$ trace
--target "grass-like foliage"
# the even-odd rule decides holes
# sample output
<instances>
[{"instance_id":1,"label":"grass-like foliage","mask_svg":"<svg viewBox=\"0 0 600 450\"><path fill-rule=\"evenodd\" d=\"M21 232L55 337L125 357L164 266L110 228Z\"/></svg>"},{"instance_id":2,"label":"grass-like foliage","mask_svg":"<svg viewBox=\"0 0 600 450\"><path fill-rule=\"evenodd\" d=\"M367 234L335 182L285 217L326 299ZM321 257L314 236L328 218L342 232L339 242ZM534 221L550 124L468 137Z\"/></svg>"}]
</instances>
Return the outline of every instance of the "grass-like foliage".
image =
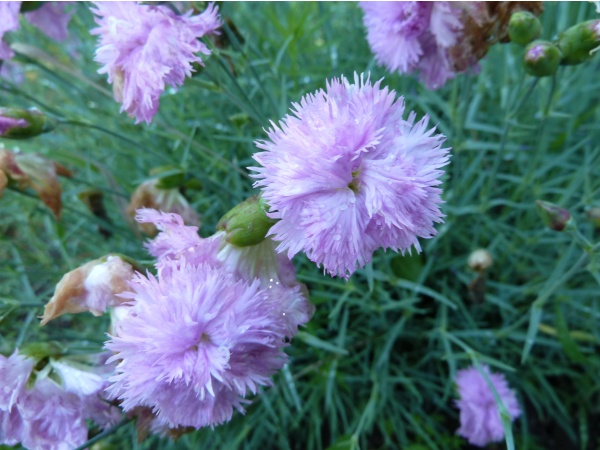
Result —
<instances>
[{"instance_id":1,"label":"grass-like foliage","mask_svg":"<svg viewBox=\"0 0 600 450\"><path fill-rule=\"evenodd\" d=\"M294 258L299 280L307 285L317 313L286 349L291 361L274 379L274 385L255 396L245 415L235 413L231 423L186 434L176 441L152 435L138 443L134 423L125 424L102 439L100 448L390 449L449 449L472 448L456 433L459 423L454 380L458 370L473 365L504 373L524 412L515 422L505 421L506 446L519 449L595 449L600 447L600 244L600 233L588 216L600 203L600 56L583 65L561 67L554 77L534 78L523 71L522 48L514 44L496 44L481 62L478 74L461 74L437 91L426 90L414 77L391 74L377 66L366 42L361 10L355 3L222 3L220 12L232 22L221 31L230 43L224 48L214 48L202 67L176 91L168 88L161 98L159 112L148 127L120 113L109 86L93 60L97 40L88 31L95 26L87 4L77 4L67 43L57 44L26 23L11 37L17 61L25 70L22 84L0 79L0 106L38 108L62 120L57 130L26 141L0 140L5 148L39 152L71 169L73 178L61 179L63 210L60 222L32 191L5 190L0 203L0 353L6 355L29 342L58 341L73 354L99 351L106 339L110 316L65 315L40 328L38 318L62 275L88 261L113 252L125 254L151 267L152 260L142 247L145 237L133 229L125 211L132 191L158 166L179 166L200 188L187 190L191 205L202 216L201 236L213 235L219 217L256 192L246 167L254 166L255 139L263 139L270 120L277 122L301 96L324 86L327 78L365 72L405 97L407 110L429 115L452 149L443 184L445 220L435 238L421 241L423 252L403 255L378 250L371 263L347 280L328 277L302 254ZM598 17L592 2L546 3L541 37L549 39L575 23ZM545 227L534 206L539 198L569 209L576 226L559 233ZM95 217L77 195L92 188L103 191L106 217ZM494 264L481 275L469 269L467 259L476 248L488 249Z\"/></svg>"}]
</instances>

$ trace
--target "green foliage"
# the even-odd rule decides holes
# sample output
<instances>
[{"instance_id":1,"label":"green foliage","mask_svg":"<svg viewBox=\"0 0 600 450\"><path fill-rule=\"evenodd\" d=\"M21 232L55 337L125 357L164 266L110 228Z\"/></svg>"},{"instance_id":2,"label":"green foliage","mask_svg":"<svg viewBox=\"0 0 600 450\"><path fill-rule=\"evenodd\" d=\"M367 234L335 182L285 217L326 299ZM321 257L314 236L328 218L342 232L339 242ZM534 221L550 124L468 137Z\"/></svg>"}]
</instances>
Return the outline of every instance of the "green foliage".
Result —
<instances>
[{"instance_id":1,"label":"green foliage","mask_svg":"<svg viewBox=\"0 0 600 450\"><path fill-rule=\"evenodd\" d=\"M60 120L57 130L26 141L0 141L5 147L38 152L70 168L75 176L62 180L64 209L59 223L36 196L7 189L0 200L0 353L7 354L31 342L57 341L73 354L100 350L110 319L86 314L62 316L42 328L36 319L64 272L111 252L123 253L143 263L152 263L143 248L144 237L133 230L125 211L130 194L157 167L176 167L177 179L197 180L186 193L203 220L201 236L212 235L221 216L255 192L246 168L253 165L254 140L264 138L270 120L278 121L301 96L324 86L327 78L367 71L406 98L407 109L429 115L453 149L443 187L446 219L435 238L421 242L423 254L416 258L378 251L371 264L347 281L327 277L302 255L295 259L300 280L308 286L317 313L288 349L291 361L253 401L244 417L237 413L229 424L188 434L174 442L154 436L138 444L133 423L123 423L97 445L102 448L384 449L467 449L465 441L454 434L458 424L453 377L462 367L485 364L505 373L525 412L512 426L513 449L598 448L600 412L600 305L599 232L585 216L587 209L600 207L600 60L597 56L580 66L560 67L555 76L536 80L525 73L521 61L522 48L511 44L494 46L482 62L479 75L462 74L438 91L428 91L412 77L390 74L376 65L366 42L360 9L353 3L296 3L223 3L221 12L232 19L244 42L226 28L231 45L208 56L205 67L176 92L168 88L161 99L160 111L150 126L135 125L120 109L93 59L95 41L88 31L95 25L86 4L79 4L69 30L76 40L61 46L26 24L12 38L26 76L23 85L0 80L0 105L21 108L36 107ZM549 3L541 17L543 39L595 15L592 3ZM561 233L546 229L535 211L538 198L558 204L570 210L577 228ZM483 297L471 296L470 285L477 275L467 269L467 257L475 248L487 248L495 263L486 273ZM77 196L92 188L103 193L106 218L94 216ZM110 230L109 238L98 229Z\"/></svg>"}]
</instances>

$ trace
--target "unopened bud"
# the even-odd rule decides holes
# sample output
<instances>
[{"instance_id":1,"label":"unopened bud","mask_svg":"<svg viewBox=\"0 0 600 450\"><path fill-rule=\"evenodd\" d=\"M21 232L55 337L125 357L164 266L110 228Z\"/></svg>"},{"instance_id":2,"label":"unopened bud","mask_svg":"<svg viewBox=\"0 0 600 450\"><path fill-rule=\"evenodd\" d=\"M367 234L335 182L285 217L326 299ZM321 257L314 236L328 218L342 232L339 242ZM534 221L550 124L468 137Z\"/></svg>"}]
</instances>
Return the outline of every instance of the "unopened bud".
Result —
<instances>
[{"instance_id":1,"label":"unopened bud","mask_svg":"<svg viewBox=\"0 0 600 450\"><path fill-rule=\"evenodd\" d=\"M29 110L13 108L0 108L0 138L13 139L25 139L37 136L50 131L55 128L57 124L56 120L51 118L39 111L34 109Z\"/></svg>"},{"instance_id":2,"label":"unopened bud","mask_svg":"<svg viewBox=\"0 0 600 450\"><path fill-rule=\"evenodd\" d=\"M584 62L588 60L592 57L594 51L600 47L600 20L590 20L576 25L559 34L557 43L562 53L561 65L576 65Z\"/></svg>"},{"instance_id":3,"label":"unopened bud","mask_svg":"<svg viewBox=\"0 0 600 450\"><path fill-rule=\"evenodd\" d=\"M543 77L555 74L561 59L561 53L557 46L550 42L546 41L534 41L526 47L524 54L524 66L527 73L536 77Z\"/></svg>"},{"instance_id":4,"label":"unopened bud","mask_svg":"<svg viewBox=\"0 0 600 450\"><path fill-rule=\"evenodd\" d=\"M159 180L153 179L142 183L135 191L132 195L130 203L127 209L128 214L133 220L137 214L136 211L143 208L149 208L164 212L179 214L186 225L195 226L200 226L200 219L198 215L178 189L161 189L157 187ZM147 235L151 237L155 236L158 232L153 223L140 223L136 222L140 230Z\"/></svg>"},{"instance_id":5,"label":"unopened bud","mask_svg":"<svg viewBox=\"0 0 600 450\"><path fill-rule=\"evenodd\" d=\"M596 228L600 228L600 208L592 208L586 212L586 216L592 223Z\"/></svg>"},{"instance_id":6,"label":"unopened bud","mask_svg":"<svg viewBox=\"0 0 600 450\"><path fill-rule=\"evenodd\" d=\"M266 206L259 197L253 196L233 208L220 219L217 225L217 230L221 230L226 232L225 240L231 244L241 247L254 245L258 244L264 240L269 229L277 222L266 215Z\"/></svg>"},{"instance_id":7,"label":"unopened bud","mask_svg":"<svg viewBox=\"0 0 600 450\"><path fill-rule=\"evenodd\" d=\"M475 249L469 256L468 261L468 265L470 269L478 272L482 272L486 270L493 265L493 259L491 254L485 249Z\"/></svg>"},{"instance_id":8,"label":"unopened bud","mask_svg":"<svg viewBox=\"0 0 600 450\"><path fill-rule=\"evenodd\" d=\"M127 283L133 276L135 263L127 258L115 255L107 255L107 256L91 261L64 275L56 287L53 297L46 305L41 324L42 325L59 316L68 313L77 313L89 311L94 315L98 316L105 312L107 308L119 305L128 300L115 296L129 289Z\"/></svg>"},{"instance_id":9,"label":"unopened bud","mask_svg":"<svg viewBox=\"0 0 600 450\"><path fill-rule=\"evenodd\" d=\"M569 211L552 203L539 200L537 200L536 205L537 211L545 225L551 229L557 231L563 231L567 226L571 220L571 215Z\"/></svg>"},{"instance_id":10,"label":"unopened bud","mask_svg":"<svg viewBox=\"0 0 600 450\"><path fill-rule=\"evenodd\" d=\"M508 27L508 32L511 42L524 46L540 36L541 32L541 24L539 20L535 15L528 11L519 11L511 15Z\"/></svg>"},{"instance_id":11,"label":"unopened bud","mask_svg":"<svg viewBox=\"0 0 600 450\"><path fill-rule=\"evenodd\" d=\"M19 353L25 356L30 357L38 361L42 360L48 357L58 357L65 353L65 349L56 341L47 341L45 342L38 342L30 343L25 345L19 349Z\"/></svg>"}]
</instances>

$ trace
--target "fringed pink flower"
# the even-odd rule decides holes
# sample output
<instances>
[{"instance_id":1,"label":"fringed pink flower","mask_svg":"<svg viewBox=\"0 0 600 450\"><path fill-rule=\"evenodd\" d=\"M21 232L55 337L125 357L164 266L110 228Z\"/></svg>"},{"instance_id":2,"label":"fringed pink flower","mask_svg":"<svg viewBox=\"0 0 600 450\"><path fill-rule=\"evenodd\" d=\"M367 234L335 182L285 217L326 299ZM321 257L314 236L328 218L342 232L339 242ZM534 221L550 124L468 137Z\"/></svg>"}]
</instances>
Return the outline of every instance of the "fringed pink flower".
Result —
<instances>
[{"instance_id":1,"label":"fringed pink flower","mask_svg":"<svg viewBox=\"0 0 600 450\"><path fill-rule=\"evenodd\" d=\"M278 220L269 233L279 244L276 250L287 253L289 259L302 250L312 260L333 276L347 277L370 261L374 251L381 248L404 252L413 247L420 252L419 238L429 238L437 234L433 223L442 222L440 178L444 172L440 169L448 163L448 148L442 147L445 137L429 127L429 120L427 116L417 122L414 111L405 120L403 99L396 100L395 92L381 87L381 80L373 84L362 76L355 75L353 84L345 78L329 80L325 89L306 95L280 123L267 131L269 139L255 142L262 151L253 156L262 167L253 167L263 198L270 208L269 216Z\"/></svg>"},{"instance_id":2,"label":"fringed pink flower","mask_svg":"<svg viewBox=\"0 0 600 450\"><path fill-rule=\"evenodd\" d=\"M201 15L192 15L191 11L183 15L177 15L166 6L143 5L133 2L96 2L93 11L97 16L96 22L99 26L90 32L100 38L95 60L103 65L99 73L108 73L108 81L113 84L115 99L122 104L121 110L136 118L136 123L143 121L149 124L158 109L160 96L167 84L174 87L182 85L185 78L191 76L193 62L203 64L198 52L209 56L210 51L200 38L217 30L221 24L218 14L218 9L212 2Z\"/></svg>"}]
</instances>

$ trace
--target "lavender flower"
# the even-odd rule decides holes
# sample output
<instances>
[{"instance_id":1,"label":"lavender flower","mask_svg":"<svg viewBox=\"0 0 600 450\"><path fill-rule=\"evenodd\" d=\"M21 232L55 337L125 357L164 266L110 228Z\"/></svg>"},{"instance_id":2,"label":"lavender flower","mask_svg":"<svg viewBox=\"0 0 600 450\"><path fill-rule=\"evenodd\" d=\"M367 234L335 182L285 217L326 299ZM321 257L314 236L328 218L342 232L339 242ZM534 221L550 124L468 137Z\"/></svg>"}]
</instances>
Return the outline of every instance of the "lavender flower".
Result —
<instances>
[{"instance_id":1,"label":"lavender flower","mask_svg":"<svg viewBox=\"0 0 600 450\"><path fill-rule=\"evenodd\" d=\"M30 12L24 14L27 20L51 38L58 41L64 41L68 36L68 31L67 26L74 12L66 12L64 8L73 2L47 2L38 8Z\"/></svg>"},{"instance_id":2,"label":"lavender flower","mask_svg":"<svg viewBox=\"0 0 600 450\"><path fill-rule=\"evenodd\" d=\"M455 402L460 411L460 419L461 425L457 432L461 436L466 438L471 444L483 447L488 443L502 440L504 433L499 411L492 392L485 379L475 367L458 371L456 378L460 399ZM510 389L504 375L492 373L486 365L482 368L488 376L509 414L512 421L521 415L521 410L514 390Z\"/></svg>"},{"instance_id":3,"label":"lavender flower","mask_svg":"<svg viewBox=\"0 0 600 450\"><path fill-rule=\"evenodd\" d=\"M364 12L364 23L367 29L367 39L377 61L391 71L398 71L402 73L420 72L420 78L428 88L435 89L441 86L455 75L452 58L449 49L456 44L462 25L460 18L461 10L453 6L448 2L416 2L361 2L360 5Z\"/></svg>"},{"instance_id":4,"label":"lavender flower","mask_svg":"<svg viewBox=\"0 0 600 450\"><path fill-rule=\"evenodd\" d=\"M8 44L2 41L3 35L7 32L14 31L19 28L19 13L21 5L21 1L9 1L7 2L0 2L0 60L10 60L14 55L14 53Z\"/></svg>"},{"instance_id":5,"label":"lavender flower","mask_svg":"<svg viewBox=\"0 0 600 450\"><path fill-rule=\"evenodd\" d=\"M95 60L104 65L98 73L107 73L109 83L113 83L115 99L122 104L121 110L136 118L136 123L143 121L150 123L158 108L160 95L167 84L175 87L182 84L186 76L191 76L193 62L203 64L197 53L209 55L211 51L198 39L209 33L215 33L220 24L217 8L212 3L201 15L192 15L191 11L178 17L168 7L143 5L132 2L96 2L93 11L98 17L96 21L99 26L90 32L100 37Z\"/></svg>"},{"instance_id":6,"label":"lavender flower","mask_svg":"<svg viewBox=\"0 0 600 450\"><path fill-rule=\"evenodd\" d=\"M0 379L9 383L3 386L0 395L0 444L13 445L20 443L25 447L46 450L73 448L86 442L88 433L86 419L91 417L102 427L115 423L120 416L119 410L105 401L102 392L106 386L106 373L112 369L108 366L96 371L92 368L71 362L50 358L49 363L38 371L33 368L39 361L16 352L8 358L0 356Z\"/></svg>"},{"instance_id":7,"label":"lavender flower","mask_svg":"<svg viewBox=\"0 0 600 450\"><path fill-rule=\"evenodd\" d=\"M6 411L10 412L17 399L22 393L33 368L35 363L32 359L27 358L15 351L11 356L7 358L0 354L0 380L2 380L2 384L0 392L0 411Z\"/></svg>"},{"instance_id":8,"label":"lavender flower","mask_svg":"<svg viewBox=\"0 0 600 450\"><path fill-rule=\"evenodd\" d=\"M314 306L307 300L308 292L305 286L297 281L294 266L288 257L275 251L275 243L270 239L266 239L260 244L241 248L227 243L224 232L218 232L209 238L203 239L198 236L196 227L185 226L181 217L176 214L164 213L149 209L140 209L136 220L141 222L152 223L161 231L158 236L147 244L148 251L158 259L159 266L166 262L183 258L193 265L207 264L246 282L251 283L258 278L262 289L268 289L271 305L286 325L286 336L291 338L296 335L299 326L309 321L314 312ZM168 270L169 266L162 270Z\"/></svg>"},{"instance_id":9,"label":"lavender flower","mask_svg":"<svg viewBox=\"0 0 600 450\"><path fill-rule=\"evenodd\" d=\"M122 400L122 407L127 411L139 406L151 407L160 423L170 427L185 426L199 427L218 424L230 419L234 408L242 409L243 397L248 391L255 392L259 386L270 385L269 377L285 363L286 355L279 350L284 346L285 329L280 318L275 314L267 290L261 289L259 280L247 283L206 264L191 265L183 257L178 260L165 261L159 268L158 277L137 275L131 283L132 292L121 294L133 301L129 313L116 324L116 334L105 346L116 353L112 360L119 361L117 375L110 379L115 383L109 388L111 396Z\"/></svg>"},{"instance_id":10,"label":"lavender flower","mask_svg":"<svg viewBox=\"0 0 600 450\"><path fill-rule=\"evenodd\" d=\"M269 217L280 220L268 232L278 244L277 251L286 251L289 258L301 251L332 275L347 277L370 260L374 251L380 247L404 252L413 246L420 252L418 237L429 238L437 234L432 224L442 221L440 177L444 172L439 169L448 163L448 148L441 148L445 137L428 128L428 116L416 122L416 114L412 111L405 120L403 98L396 101L394 92L380 87L381 81L373 84L355 74L354 85L343 77L327 82L327 88L305 96L299 104L294 104L293 115L289 115L267 132L270 141L257 141L256 145L265 151L254 154L254 159L264 167L250 168L258 173L253 176L259 179L255 184L263 189L262 197L270 207Z\"/></svg>"}]
</instances>

